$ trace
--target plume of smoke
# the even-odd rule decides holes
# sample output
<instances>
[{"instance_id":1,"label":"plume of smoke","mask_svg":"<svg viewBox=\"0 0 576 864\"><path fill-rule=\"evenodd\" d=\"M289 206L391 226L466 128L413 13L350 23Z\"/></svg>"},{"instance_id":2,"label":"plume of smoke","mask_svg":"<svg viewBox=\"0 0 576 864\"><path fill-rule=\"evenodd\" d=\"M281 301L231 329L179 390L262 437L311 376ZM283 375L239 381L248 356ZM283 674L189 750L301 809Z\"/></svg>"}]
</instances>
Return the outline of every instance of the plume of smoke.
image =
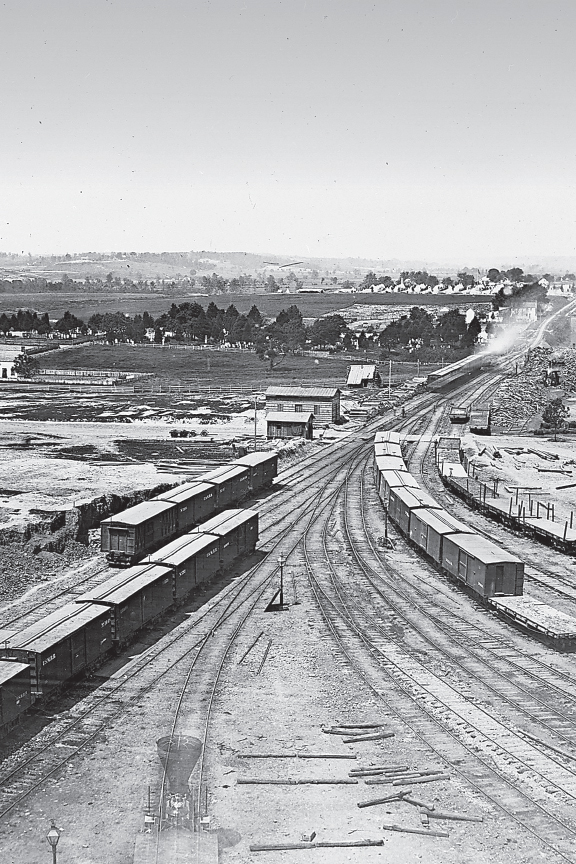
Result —
<instances>
[{"instance_id":1,"label":"plume of smoke","mask_svg":"<svg viewBox=\"0 0 576 864\"><path fill-rule=\"evenodd\" d=\"M495 354L502 354L507 352L512 349L517 341L525 330L525 326L520 324L514 325L507 321L506 327L499 332L497 336L492 339L486 349L486 353Z\"/></svg>"}]
</instances>

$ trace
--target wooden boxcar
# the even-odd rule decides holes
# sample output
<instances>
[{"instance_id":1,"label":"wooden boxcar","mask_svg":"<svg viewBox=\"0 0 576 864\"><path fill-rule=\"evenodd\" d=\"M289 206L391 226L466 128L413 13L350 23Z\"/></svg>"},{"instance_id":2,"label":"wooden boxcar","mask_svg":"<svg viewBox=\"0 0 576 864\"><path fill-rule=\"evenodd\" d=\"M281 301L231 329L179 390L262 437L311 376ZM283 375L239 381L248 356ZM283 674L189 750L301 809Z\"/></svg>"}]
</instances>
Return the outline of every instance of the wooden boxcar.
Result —
<instances>
[{"instance_id":1,"label":"wooden boxcar","mask_svg":"<svg viewBox=\"0 0 576 864\"><path fill-rule=\"evenodd\" d=\"M446 511L417 508L412 511L410 523L410 539L439 566L442 562L442 547L444 537L458 533L462 534L475 533L472 529L450 516Z\"/></svg>"},{"instance_id":2,"label":"wooden boxcar","mask_svg":"<svg viewBox=\"0 0 576 864\"><path fill-rule=\"evenodd\" d=\"M249 468L250 474L250 488L253 493L261 489L266 488L271 485L273 480L277 475L278 456L275 452L267 451L261 451L248 454L232 463L234 465L238 465Z\"/></svg>"},{"instance_id":3,"label":"wooden boxcar","mask_svg":"<svg viewBox=\"0 0 576 864\"><path fill-rule=\"evenodd\" d=\"M133 567L112 577L77 599L76 603L92 608L107 608L113 612L113 638L116 643L124 643L149 622L167 610L174 603L172 568L166 565L149 563Z\"/></svg>"},{"instance_id":4,"label":"wooden boxcar","mask_svg":"<svg viewBox=\"0 0 576 864\"><path fill-rule=\"evenodd\" d=\"M223 570L231 565L233 561L241 555L248 554L254 550L258 537L258 512L246 509L234 509L225 511L197 528L196 531L208 535L216 535L220 540L220 560Z\"/></svg>"},{"instance_id":5,"label":"wooden boxcar","mask_svg":"<svg viewBox=\"0 0 576 864\"><path fill-rule=\"evenodd\" d=\"M394 443L399 445L401 442L401 436L398 432L390 430L381 430L376 432L374 440L375 444L383 442L387 442Z\"/></svg>"},{"instance_id":6,"label":"wooden boxcar","mask_svg":"<svg viewBox=\"0 0 576 864\"><path fill-rule=\"evenodd\" d=\"M156 500L160 500L172 503L176 506L177 520L177 531L185 532L195 525L211 517L218 509L217 501L218 493L217 487L210 483L202 482L195 482L181 485L158 496Z\"/></svg>"},{"instance_id":7,"label":"wooden boxcar","mask_svg":"<svg viewBox=\"0 0 576 864\"><path fill-rule=\"evenodd\" d=\"M135 563L143 555L167 542L177 531L177 508L174 502L153 499L134 506L114 516L109 517L101 521L101 550L107 553L106 558L110 563L128 566Z\"/></svg>"},{"instance_id":8,"label":"wooden boxcar","mask_svg":"<svg viewBox=\"0 0 576 864\"><path fill-rule=\"evenodd\" d=\"M409 472L405 471L391 470L377 472L377 491L383 503L388 507L390 490L396 488L410 488L419 489L419 485Z\"/></svg>"},{"instance_id":9,"label":"wooden boxcar","mask_svg":"<svg viewBox=\"0 0 576 864\"><path fill-rule=\"evenodd\" d=\"M389 493L388 512L391 518L398 526L403 533L408 537L410 536L410 527L411 513L420 508L441 509L440 505L429 495L421 489L417 489L404 487L390 489Z\"/></svg>"},{"instance_id":10,"label":"wooden boxcar","mask_svg":"<svg viewBox=\"0 0 576 864\"><path fill-rule=\"evenodd\" d=\"M401 447L399 444L391 442L376 442L374 446L374 457L389 456L402 458L402 452Z\"/></svg>"},{"instance_id":11,"label":"wooden boxcar","mask_svg":"<svg viewBox=\"0 0 576 864\"><path fill-rule=\"evenodd\" d=\"M197 585L210 580L219 569L219 552L220 542L217 536L192 533L177 538L150 557L154 563L160 563L172 567L173 577L173 596L176 601L181 600L193 590Z\"/></svg>"},{"instance_id":12,"label":"wooden boxcar","mask_svg":"<svg viewBox=\"0 0 576 864\"><path fill-rule=\"evenodd\" d=\"M510 554L482 536L475 534L454 534L443 538L442 567L453 576L466 584L476 593L485 598L500 594L511 595L521 595L523 591L524 563L515 556Z\"/></svg>"},{"instance_id":13,"label":"wooden boxcar","mask_svg":"<svg viewBox=\"0 0 576 864\"><path fill-rule=\"evenodd\" d=\"M223 510L239 502L249 495L250 487L250 471L248 467L240 465L226 465L202 475L199 480L213 485L217 488L218 500L218 510Z\"/></svg>"},{"instance_id":14,"label":"wooden boxcar","mask_svg":"<svg viewBox=\"0 0 576 864\"><path fill-rule=\"evenodd\" d=\"M31 670L29 664L16 661L2 660L0 664L0 727L3 731L7 731L17 718L25 712L32 704L31 681Z\"/></svg>"},{"instance_id":15,"label":"wooden boxcar","mask_svg":"<svg viewBox=\"0 0 576 864\"><path fill-rule=\"evenodd\" d=\"M83 607L72 602L15 634L0 650L1 655L5 658L21 661L30 665L32 696L45 696L101 658L112 648L112 620L109 610L101 607Z\"/></svg>"}]
</instances>

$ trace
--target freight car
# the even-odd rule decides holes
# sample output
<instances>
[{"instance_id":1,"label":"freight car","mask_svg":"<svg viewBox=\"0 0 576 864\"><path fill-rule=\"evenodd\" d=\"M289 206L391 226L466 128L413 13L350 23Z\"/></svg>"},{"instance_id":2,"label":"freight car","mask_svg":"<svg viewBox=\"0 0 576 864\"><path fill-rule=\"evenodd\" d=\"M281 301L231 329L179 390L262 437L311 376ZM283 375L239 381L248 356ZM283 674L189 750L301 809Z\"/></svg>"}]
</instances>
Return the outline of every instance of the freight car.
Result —
<instances>
[{"instance_id":1,"label":"freight car","mask_svg":"<svg viewBox=\"0 0 576 864\"><path fill-rule=\"evenodd\" d=\"M132 640L137 633L193 592L198 585L211 579L218 571L231 565L236 559L253 551L258 538L258 514L250 510L234 510L225 512L208 523L209 533L203 533L203 526L154 552L154 559L121 571L67 605L19 631L0 631L0 730L5 731L38 699L54 695L70 681L98 665L108 654Z\"/></svg>"},{"instance_id":2,"label":"freight car","mask_svg":"<svg viewBox=\"0 0 576 864\"><path fill-rule=\"evenodd\" d=\"M173 538L189 530L222 510L238 505L246 497L270 486L277 475L278 454L265 451L250 454L198 477L195 481L180 485L147 501L101 521L101 550L106 553L107 560L113 565L131 566Z\"/></svg>"},{"instance_id":3,"label":"freight car","mask_svg":"<svg viewBox=\"0 0 576 864\"><path fill-rule=\"evenodd\" d=\"M576 651L576 619L523 595L524 562L503 550L469 526L455 519L419 488L416 482L406 469L399 471L379 470L378 463L382 457L375 457L375 483L378 494L391 519L413 546L439 570L461 584L504 619L534 636L542 639L560 651ZM387 440L388 433L379 433L380 440Z\"/></svg>"},{"instance_id":4,"label":"freight car","mask_svg":"<svg viewBox=\"0 0 576 864\"><path fill-rule=\"evenodd\" d=\"M428 389L436 392L440 392L461 384L478 374L484 369L488 368L494 364L495 360L495 355L487 352L483 352L478 354L468 356L452 364L446 366L441 369L431 373L427 377L427 383Z\"/></svg>"},{"instance_id":5,"label":"freight car","mask_svg":"<svg viewBox=\"0 0 576 864\"><path fill-rule=\"evenodd\" d=\"M376 488L389 516L404 536L442 572L463 584L476 595L484 599L501 594L522 595L524 571L523 562L452 518L430 495L422 490L407 470L402 460L403 471L396 469L392 472L383 464L396 457L385 457L375 456Z\"/></svg>"}]
</instances>

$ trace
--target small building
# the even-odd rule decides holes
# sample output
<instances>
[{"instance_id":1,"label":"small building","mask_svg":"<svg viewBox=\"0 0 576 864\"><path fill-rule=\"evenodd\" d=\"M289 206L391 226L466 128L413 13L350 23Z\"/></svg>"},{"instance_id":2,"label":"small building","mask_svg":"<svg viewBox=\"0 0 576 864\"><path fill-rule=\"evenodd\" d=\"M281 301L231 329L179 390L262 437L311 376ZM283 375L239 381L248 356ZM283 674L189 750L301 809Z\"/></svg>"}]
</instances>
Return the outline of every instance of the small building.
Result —
<instances>
[{"instance_id":1,"label":"small building","mask_svg":"<svg viewBox=\"0 0 576 864\"><path fill-rule=\"evenodd\" d=\"M313 414L315 425L326 425L340 422L340 398L341 392L339 388L327 387L295 387L271 386L266 389L266 412L308 412Z\"/></svg>"},{"instance_id":2,"label":"small building","mask_svg":"<svg viewBox=\"0 0 576 864\"><path fill-rule=\"evenodd\" d=\"M375 365L363 365L359 364L350 366L347 382L347 387L366 387L370 386L377 387L381 387L381 378L380 374L377 370Z\"/></svg>"},{"instance_id":3,"label":"small building","mask_svg":"<svg viewBox=\"0 0 576 864\"><path fill-rule=\"evenodd\" d=\"M278 412L270 412L266 415L267 429L267 439L302 437L308 440L312 440L313 436L313 425L314 415L309 412L282 411Z\"/></svg>"},{"instance_id":4,"label":"small building","mask_svg":"<svg viewBox=\"0 0 576 864\"><path fill-rule=\"evenodd\" d=\"M16 358L22 354L23 350L20 346L16 347L5 345L0 345L0 379L10 379L14 380L17 378L17 374L14 365Z\"/></svg>"}]
</instances>

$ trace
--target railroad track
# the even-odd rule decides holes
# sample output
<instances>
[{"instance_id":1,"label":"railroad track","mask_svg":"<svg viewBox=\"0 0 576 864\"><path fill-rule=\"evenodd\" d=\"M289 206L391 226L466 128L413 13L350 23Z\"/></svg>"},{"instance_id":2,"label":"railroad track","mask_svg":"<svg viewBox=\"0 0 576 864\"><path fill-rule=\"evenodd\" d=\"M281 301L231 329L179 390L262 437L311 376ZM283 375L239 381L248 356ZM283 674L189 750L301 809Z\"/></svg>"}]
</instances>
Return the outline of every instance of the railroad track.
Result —
<instances>
[{"instance_id":1,"label":"railroad track","mask_svg":"<svg viewBox=\"0 0 576 864\"><path fill-rule=\"evenodd\" d=\"M486 715L473 701L455 692L443 678L435 675L406 649L403 638L397 636L399 614L394 610L395 620L391 620L388 608L389 626L381 626L384 603L376 608L372 594L361 589L359 579L373 591L369 577L377 576L364 560L371 546L368 542L350 534L350 520L360 529L362 508L357 493L350 499L343 503L339 524L347 541L348 563L352 552L354 557L353 574L344 583L340 575L343 563L341 546L332 544L327 536L329 519L325 519L322 528L314 533L306 551L306 563L311 586L325 621L347 659L373 692L381 698L390 712L411 728L443 762L448 762L457 773L504 812L566 861L573 861L574 848L571 841L576 834L569 807L550 809L546 801L547 793L540 787L531 795L528 781L524 780L524 789L518 788L514 769L519 769L534 783L539 769L523 759L532 758L534 748L518 735L515 747L507 741L508 731ZM553 762L556 781L570 796L576 791L576 776ZM552 786L552 778L542 776L540 781ZM391 581L386 586L386 599L390 592ZM495 756L482 755L493 752Z\"/></svg>"}]
</instances>

